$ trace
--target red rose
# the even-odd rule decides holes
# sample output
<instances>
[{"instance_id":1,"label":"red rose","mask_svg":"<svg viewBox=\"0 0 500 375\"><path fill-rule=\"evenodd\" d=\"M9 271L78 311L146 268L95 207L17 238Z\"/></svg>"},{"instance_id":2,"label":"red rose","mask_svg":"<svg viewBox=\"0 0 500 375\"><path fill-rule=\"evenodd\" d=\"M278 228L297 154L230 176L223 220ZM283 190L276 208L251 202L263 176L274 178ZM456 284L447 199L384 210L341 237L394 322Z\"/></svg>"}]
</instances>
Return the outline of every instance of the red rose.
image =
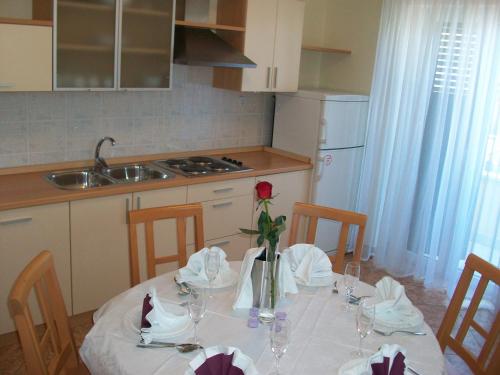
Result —
<instances>
[{"instance_id":1,"label":"red rose","mask_svg":"<svg viewBox=\"0 0 500 375\"><path fill-rule=\"evenodd\" d=\"M262 181L262 182L257 183L256 188L255 186L257 193L257 197L260 199L268 199L272 198L272 184L266 181Z\"/></svg>"}]
</instances>

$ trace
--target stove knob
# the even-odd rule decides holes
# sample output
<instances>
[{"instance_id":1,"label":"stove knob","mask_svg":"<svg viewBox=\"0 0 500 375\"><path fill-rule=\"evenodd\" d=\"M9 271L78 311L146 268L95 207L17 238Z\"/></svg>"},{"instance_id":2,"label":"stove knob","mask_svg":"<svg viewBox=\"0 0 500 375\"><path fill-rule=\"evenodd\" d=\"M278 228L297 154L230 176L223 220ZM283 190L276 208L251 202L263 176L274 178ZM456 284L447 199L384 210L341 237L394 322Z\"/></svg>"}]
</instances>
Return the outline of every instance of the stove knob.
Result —
<instances>
[{"instance_id":1,"label":"stove knob","mask_svg":"<svg viewBox=\"0 0 500 375\"><path fill-rule=\"evenodd\" d=\"M223 158L222 156L222 160L226 161L230 160L228 158L224 156Z\"/></svg>"},{"instance_id":2,"label":"stove knob","mask_svg":"<svg viewBox=\"0 0 500 375\"><path fill-rule=\"evenodd\" d=\"M237 163L235 163L239 166L242 166L243 163L241 161L237 161Z\"/></svg>"}]
</instances>

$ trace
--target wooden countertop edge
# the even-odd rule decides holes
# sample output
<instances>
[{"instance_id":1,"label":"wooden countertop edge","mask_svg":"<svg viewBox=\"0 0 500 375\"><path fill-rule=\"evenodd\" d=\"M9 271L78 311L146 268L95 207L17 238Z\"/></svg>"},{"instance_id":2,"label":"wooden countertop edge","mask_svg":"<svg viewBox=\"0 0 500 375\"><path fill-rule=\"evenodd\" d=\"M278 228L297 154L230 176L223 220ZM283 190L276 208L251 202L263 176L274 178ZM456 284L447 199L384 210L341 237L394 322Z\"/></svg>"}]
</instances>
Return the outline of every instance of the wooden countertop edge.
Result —
<instances>
[{"instance_id":1,"label":"wooden countertop edge","mask_svg":"<svg viewBox=\"0 0 500 375\"><path fill-rule=\"evenodd\" d=\"M85 191L57 189L57 194L33 198L20 199L16 201L0 204L0 211L50 204L62 203L72 201L138 192L207 183L251 177L257 177L275 174L307 170L313 168L308 158L294 154L290 154L284 151L261 146L242 149L224 149L222 153L237 153L261 151L283 156L297 161L297 165L291 165L283 167L278 167L254 170L247 172L201 177L194 177L190 178L178 175L173 179L165 181L155 181L140 183L123 184L90 189ZM132 158L117 158L113 159L114 164L128 163L133 162L157 160L159 155L167 155L165 154L147 155L140 160L136 157ZM220 150L212 150L193 153L170 153L167 157L172 157L186 155L210 155L221 154ZM47 172L47 166L61 166L62 163L45 165L43 169L36 169L43 166L34 166L35 170L27 172L25 167L22 173L15 173L20 175L31 174L40 174L41 179L43 172ZM75 168L89 166L84 162L77 162L81 164L72 163L71 168ZM11 172L14 169L18 170L18 168L10 168ZM67 169L67 163L64 168L58 169ZM58 168L51 168L48 170L54 170Z\"/></svg>"},{"instance_id":2,"label":"wooden countertop edge","mask_svg":"<svg viewBox=\"0 0 500 375\"><path fill-rule=\"evenodd\" d=\"M145 155L121 157L105 158L109 165L132 163L145 162L163 159L190 156L211 155L252 152L259 151L263 151L287 157L301 162L310 163L310 159L307 157L267 146L249 146L245 147L192 151L162 153ZM94 160L82 160L74 161L46 164L4 168L0 168L0 176L6 175L32 173L37 172L46 172L69 169L82 168L93 166Z\"/></svg>"}]
</instances>

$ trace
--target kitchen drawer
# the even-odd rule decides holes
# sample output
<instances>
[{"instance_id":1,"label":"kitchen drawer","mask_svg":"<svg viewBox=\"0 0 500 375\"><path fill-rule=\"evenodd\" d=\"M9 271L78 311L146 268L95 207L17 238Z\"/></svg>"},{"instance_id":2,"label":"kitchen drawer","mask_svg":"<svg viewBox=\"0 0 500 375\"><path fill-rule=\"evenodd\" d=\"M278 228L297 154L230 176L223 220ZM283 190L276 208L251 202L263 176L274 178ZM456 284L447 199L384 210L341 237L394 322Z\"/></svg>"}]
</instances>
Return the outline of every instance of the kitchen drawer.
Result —
<instances>
[{"instance_id":1,"label":"kitchen drawer","mask_svg":"<svg viewBox=\"0 0 500 375\"><path fill-rule=\"evenodd\" d=\"M206 247L216 246L224 250L227 255L227 261L242 261L244 257L246 252L250 246L250 236L242 234L237 234L235 235L229 236L212 240L206 242Z\"/></svg>"},{"instance_id":2,"label":"kitchen drawer","mask_svg":"<svg viewBox=\"0 0 500 375\"><path fill-rule=\"evenodd\" d=\"M205 238L206 241L239 233L239 228L250 228L252 221L253 199L253 194L227 199L203 202Z\"/></svg>"},{"instance_id":3,"label":"kitchen drawer","mask_svg":"<svg viewBox=\"0 0 500 375\"><path fill-rule=\"evenodd\" d=\"M187 199L188 203L200 202L227 198L245 195L253 194L255 182L255 178L251 177L249 178L237 179L233 180L210 183L190 185L188 187L188 192Z\"/></svg>"}]
</instances>

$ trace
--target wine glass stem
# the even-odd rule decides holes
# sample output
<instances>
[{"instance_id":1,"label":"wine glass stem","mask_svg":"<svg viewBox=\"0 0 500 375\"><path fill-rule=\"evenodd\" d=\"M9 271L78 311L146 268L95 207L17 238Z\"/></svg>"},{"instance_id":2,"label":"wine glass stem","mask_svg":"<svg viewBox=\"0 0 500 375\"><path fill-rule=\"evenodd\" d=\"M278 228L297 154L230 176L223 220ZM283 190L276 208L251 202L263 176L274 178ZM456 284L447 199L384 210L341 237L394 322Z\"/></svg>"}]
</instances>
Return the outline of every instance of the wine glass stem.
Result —
<instances>
[{"instance_id":1,"label":"wine glass stem","mask_svg":"<svg viewBox=\"0 0 500 375\"><path fill-rule=\"evenodd\" d=\"M212 291L212 282L213 281L209 280L209 298L213 298Z\"/></svg>"},{"instance_id":2,"label":"wine glass stem","mask_svg":"<svg viewBox=\"0 0 500 375\"><path fill-rule=\"evenodd\" d=\"M360 334L359 342L358 353L361 357L362 353L362 341L363 337Z\"/></svg>"},{"instance_id":3,"label":"wine glass stem","mask_svg":"<svg viewBox=\"0 0 500 375\"><path fill-rule=\"evenodd\" d=\"M194 324L194 344L198 344L197 328L198 322L195 321Z\"/></svg>"},{"instance_id":4,"label":"wine glass stem","mask_svg":"<svg viewBox=\"0 0 500 375\"><path fill-rule=\"evenodd\" d=\"M276 375L279 375L280 371L280 358L279 356L275 356L276 366Z\"/></svg>"}]
</instances>

